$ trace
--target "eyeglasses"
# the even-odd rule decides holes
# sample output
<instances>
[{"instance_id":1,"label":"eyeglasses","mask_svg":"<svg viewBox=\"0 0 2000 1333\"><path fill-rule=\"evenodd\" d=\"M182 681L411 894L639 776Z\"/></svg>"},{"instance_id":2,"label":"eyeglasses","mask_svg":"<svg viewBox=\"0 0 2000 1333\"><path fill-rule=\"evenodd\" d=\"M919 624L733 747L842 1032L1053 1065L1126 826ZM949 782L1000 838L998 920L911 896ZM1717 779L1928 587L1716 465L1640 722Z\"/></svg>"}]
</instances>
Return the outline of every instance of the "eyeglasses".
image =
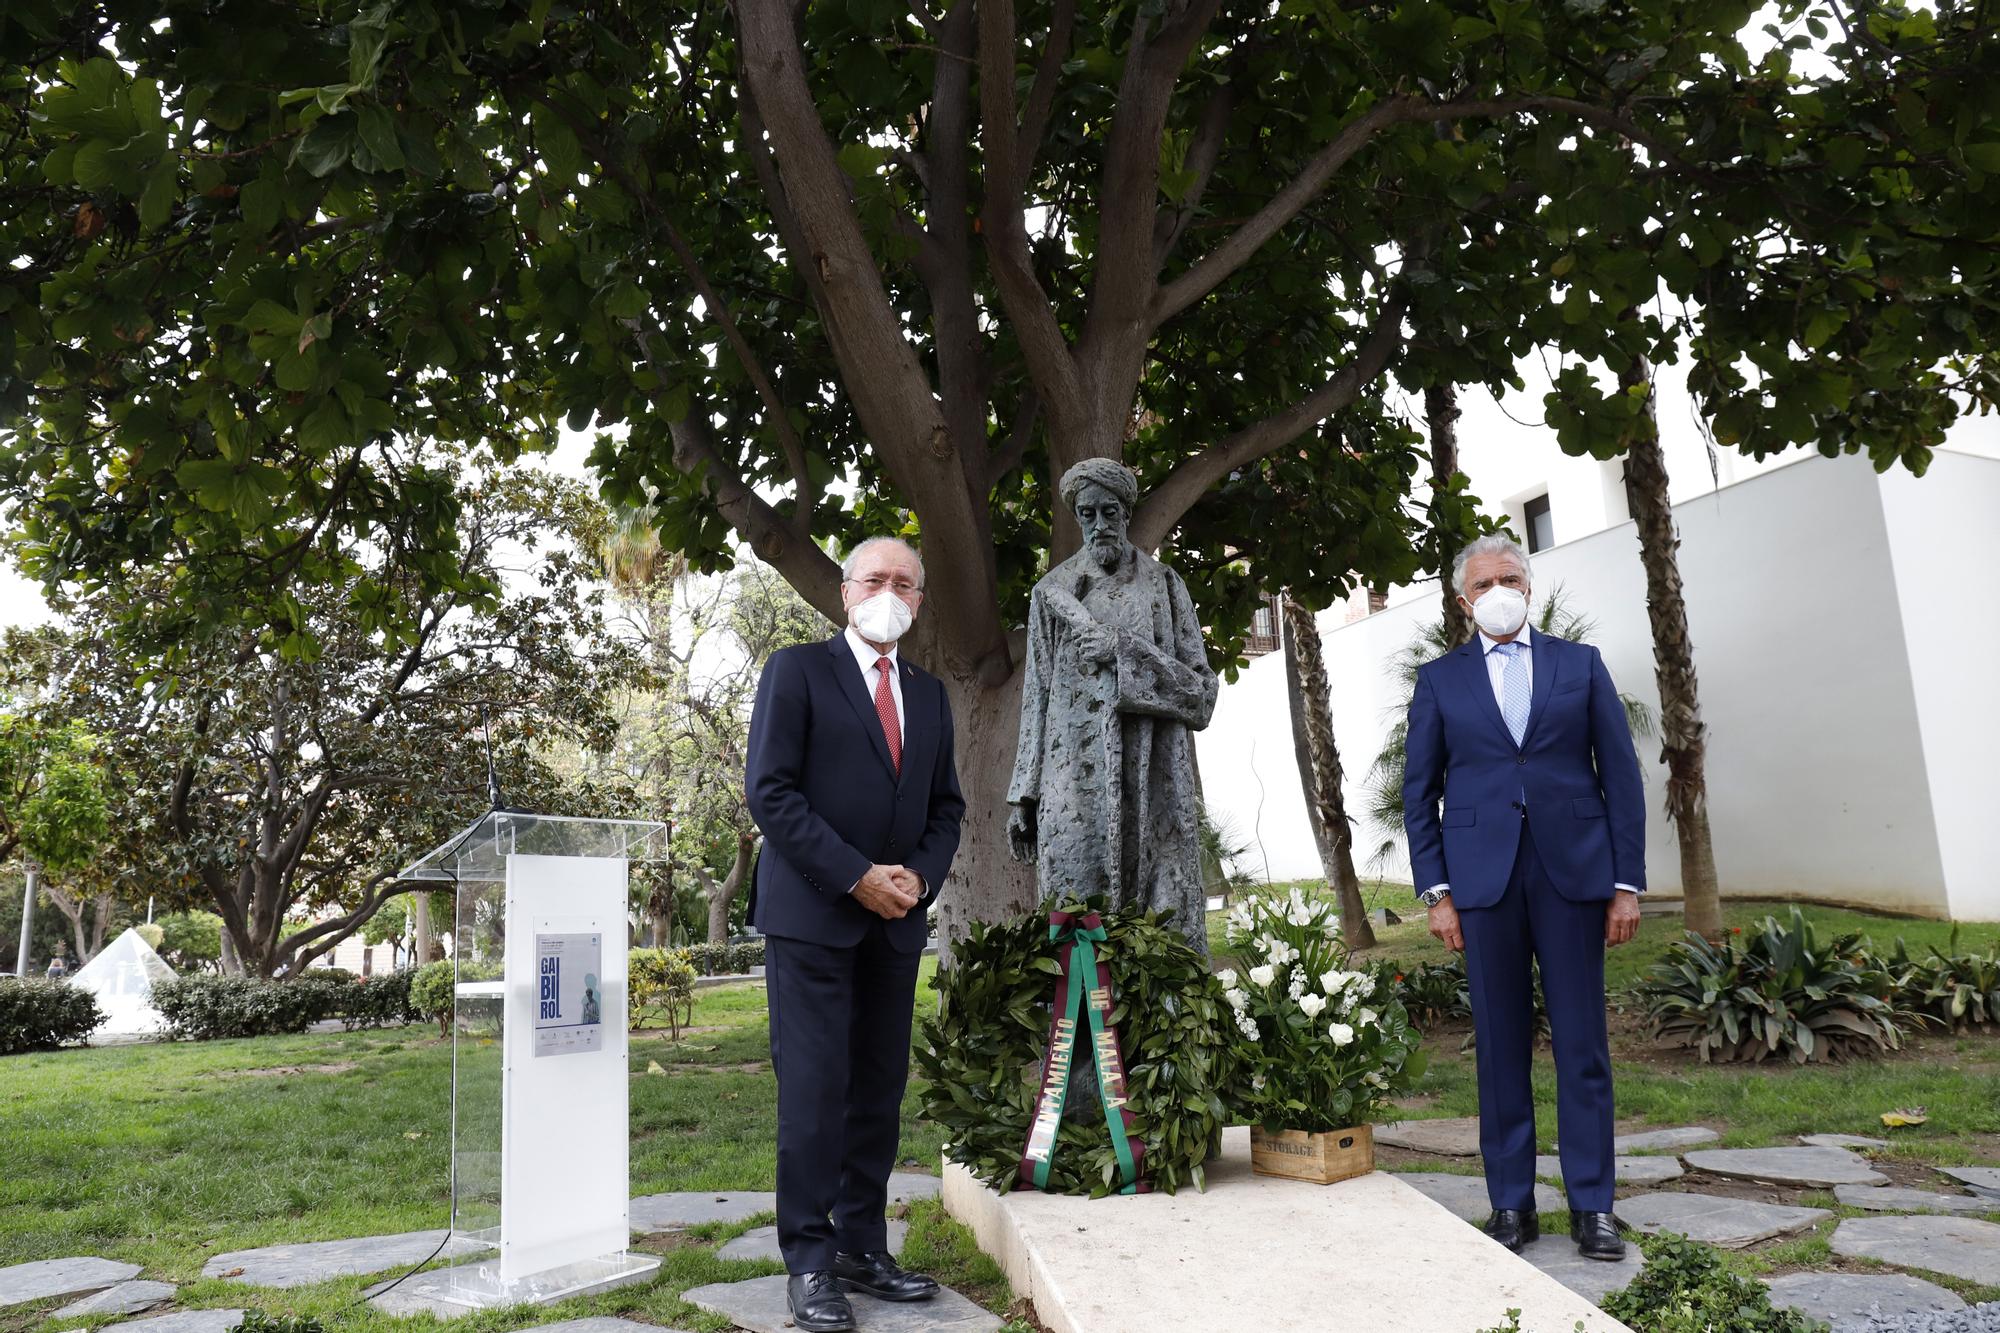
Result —
<instances>
[{"instance_id":1,"label":"eyeglasses","mask_svg":"<svg viewBox=\"0 0 2000 1333\"><path fill-rule=\"evenodd\" d=\"M905 597L922 592L921 587L910 580L901 578L891 579L877 575L845 581L858 584L873 594L878 593L886 587L892 590L899 596Z\"/></svg>"}]
</instances>

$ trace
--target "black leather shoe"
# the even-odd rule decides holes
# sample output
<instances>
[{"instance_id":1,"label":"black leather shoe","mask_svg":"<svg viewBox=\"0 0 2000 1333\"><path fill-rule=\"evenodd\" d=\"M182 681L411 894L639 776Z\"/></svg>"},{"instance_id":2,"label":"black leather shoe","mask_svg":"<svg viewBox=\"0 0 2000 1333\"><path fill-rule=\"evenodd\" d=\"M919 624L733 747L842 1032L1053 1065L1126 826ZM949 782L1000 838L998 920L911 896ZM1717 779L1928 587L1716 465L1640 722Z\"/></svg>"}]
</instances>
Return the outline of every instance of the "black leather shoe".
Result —
<instances>
[{"instance_id":1,"label":"black leather shoe","mask_svg":"<svg viewBox=\"0 0 2000 1333\"><path fill-rule=\"evenodd\" d=\"M902 1269L885 1250L857 1254L836 1253L834 1273L846 1290L862 1292L881 1300L893 1302L909 1302L927 1300L937 1295L941 1287L933 1277Z\"/></svg>"},{"instance_id":2,"label":"black leather shoe","mask_svg":"<svg viewBox=\"0 0 2000 1333\"><path fill-rule=\"evenodd\" d=\"M1511 1251L1518 1252L1527 1244L1540 1238L1538 1214L1533 1210L1496 1209L1484 1226L1485 1234Z\"/></svg>"},{"instance_id":3,"label":"black leather shoe","mask_svg":"<svg viewBox=\"0 0 2000 1333\"><path fill-rule=\"evenodd\" d=\"M856 1328L852 1307L835 1273L827 1270L790 1275L787 1285L787 1297L794 1325L805 1333L846 1333Z\"/></svg>"},{"instance_id":4,"label":"black leather shoe","mask_svg":"<svg viewBox=\"0 0 2000 1333\"><path fill-rule=\"evenodd\" d=\"M1572 1215L1571 1234L1582 1256L1589 1259L1613 1262L1621 1260L1626 1256L1626 1244L1619 1231L1619 1224L1611 1212L1579 1212Z\"/></svg>"}]
</instances>

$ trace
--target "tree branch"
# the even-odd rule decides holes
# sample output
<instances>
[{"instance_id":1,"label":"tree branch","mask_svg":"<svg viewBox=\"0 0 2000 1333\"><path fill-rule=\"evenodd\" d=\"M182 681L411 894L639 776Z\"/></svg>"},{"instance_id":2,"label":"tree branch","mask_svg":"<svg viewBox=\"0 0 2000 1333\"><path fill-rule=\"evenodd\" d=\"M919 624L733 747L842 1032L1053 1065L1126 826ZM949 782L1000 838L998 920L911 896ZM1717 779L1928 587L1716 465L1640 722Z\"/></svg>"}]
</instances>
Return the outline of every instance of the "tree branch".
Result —
<instances>
[{"instance_id":1,"label":"tree branch","mask_svg":"<svg viewBox=\"0 0 2000 1333\"><path fill-rule=\"evenodd\" d=\"M1406 302L1400 290L1386 301L1357 355L1317 389L1281 411L1213 445L1175 467L1161 483L1155 486L1136 510L1131 525L1131 539L1140 549L1156 550L1195 502L1229 473L1276 450L1328 416L1352 403L1386 366L1403 343L1402 320Z\"/></svg>"},{"instance_id":2,"label":"tree branch","mask_svg":"<svg viewBox=\"0 0 2000 1333\"><path fill-rule=\"evenodd\" d=\"M1070 47L1075 14L1075 0L1056 0L1048 34L1036 70L1022 118L1018 141L1018 150L1022 156L1020 167L1024 178L1031 173L1039 157L1048 122L1057 93L1061 68Z\"/></svg>"}]
</instances>

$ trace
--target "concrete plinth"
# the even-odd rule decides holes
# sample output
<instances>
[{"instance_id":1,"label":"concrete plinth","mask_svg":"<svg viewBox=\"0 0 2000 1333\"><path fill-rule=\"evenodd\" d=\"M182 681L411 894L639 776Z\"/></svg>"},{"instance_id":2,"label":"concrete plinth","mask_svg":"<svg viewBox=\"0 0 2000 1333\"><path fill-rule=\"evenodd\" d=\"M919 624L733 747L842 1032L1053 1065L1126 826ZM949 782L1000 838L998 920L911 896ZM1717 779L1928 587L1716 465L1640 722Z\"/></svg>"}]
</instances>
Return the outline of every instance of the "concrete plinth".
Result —
<instances>
[{"instance_id":1,"label":"concrete plinth","mask_svg":"<svg viewBox=\"0 0 2000 1333\"><path fill-rule=\"evenodd\" d=\"M1578 1320L1589 1333L1630 1333L1623 1325L1396 1177L1381 1171L1325 1187L1252 1174L1247 1128L1227 1130L1221 1158L1207 1168L1208 1190L1094 1200L1025 1192L997 1195L956 1164L947 1164L942 1195L947 1211L970 1228L1052 1333L1156 1333L1163 1328L1316 1332L1352 1328L1378 1333L1446 1333L1501 1324L1509 1307L1522 1310L1522 1328L1570 1330Z\"/></svg>"}]
</instances>

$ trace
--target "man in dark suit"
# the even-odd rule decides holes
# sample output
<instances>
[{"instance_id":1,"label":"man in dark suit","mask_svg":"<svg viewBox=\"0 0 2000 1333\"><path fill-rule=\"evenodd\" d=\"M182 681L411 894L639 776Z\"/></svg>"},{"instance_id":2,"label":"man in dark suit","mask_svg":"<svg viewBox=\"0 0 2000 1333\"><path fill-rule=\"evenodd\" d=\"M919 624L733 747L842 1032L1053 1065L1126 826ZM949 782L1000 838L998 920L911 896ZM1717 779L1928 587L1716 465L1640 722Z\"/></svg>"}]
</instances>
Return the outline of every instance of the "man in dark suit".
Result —
<instances>
[{"instance_id":1,"label":"man in dark suit","mask_svg":"<svg viewBox=\"0 0 2000 1333\"><path fill-rule=\"evenodd\" d=\"M896 1158L917 974L928 931L926 912L942 885L956 851L964 806L955 772L952 718L944 688L935 677L899 659L896 645L922 604L923 570L915 549L895 539L873 539L858 546L842 567L848 629L827 642L784 649L768 659L749 728L746 800L765 841L755 878L753 920L767 938L766 972L773 1065L779 1081L777 1187L778 1229L794 1323L809 1333L853 1329L850 1289L893 1301L926 1300L939 1291L934 1279L898 1267L886 1244L887 1181Z\"/></svg>"},{"instance_id":2,"label":"man in dark suit","mask_svg":"<svg viewBox=\"0 0 2000 1333\"><path fill-rule=\"evenodd\" d=\"M1625 1251L1614 1215L1613 1093L1606 1024L1603 951L1635 936L1644 881L1644 789L1624 708L1597 649L1528 631L1529 566L1526 553L1504 535L1478 538L1459 553L1453 575L1460 601L1481 628L1472 642L1420 667L1409 711L1403 796L1411 862L1433 935L1466 957L1476 1035L1481 1147L1492 1212L1486 1233L1515 1251L1540 1236L1533 1197L1536 1137L1531 1077L1535 1025L1531 962L1539 961L1557 1068L1560 1157L1575 1241L1586 1258L1616 1261Z\"/></svg>"}]
</instances>

